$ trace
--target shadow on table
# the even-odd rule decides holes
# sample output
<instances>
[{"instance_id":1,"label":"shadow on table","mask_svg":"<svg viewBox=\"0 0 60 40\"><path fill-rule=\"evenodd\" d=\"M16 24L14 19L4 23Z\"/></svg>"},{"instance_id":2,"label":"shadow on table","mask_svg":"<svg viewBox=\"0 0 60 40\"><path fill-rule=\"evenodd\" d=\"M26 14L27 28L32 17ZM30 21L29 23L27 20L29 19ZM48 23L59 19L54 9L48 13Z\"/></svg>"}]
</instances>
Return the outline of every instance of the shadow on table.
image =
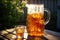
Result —
<instances>
[{"instance_id":1,"label":"shadow on table","mask_svg":"<svg viewBox=\"0 0 60 40\"><path fill-rule=\"evenodd\" d=\"M43 36L41 37L29 36L28 37L26 40L49 40L47 38ZM0 38L2 40L6 40L4 39L5 37L4 37L2 38ZM6 38L7 40L11 40L7 38ZM23 40L24 40L24 39L23 38Z\"/></svg>"},{"instance_id":2,"label":"shadow on table","mask_svg":"<svg viewBox=\"0 0 60 40\"><path fill-rule=\"evenodd\" d=\"M0 38L0 40L5 40L2 38Z\"/></svg>"},{"instance_id":3,"label":"shadow on table","mask_svg":"<svg viewBox=\"0 0 60 40\"><path fill-rule=\"evenodd\" d=\"M49 40L47 38L43 36L41 37L30 36L29 35L27 40Z\"/></svg>"}]
</instances>

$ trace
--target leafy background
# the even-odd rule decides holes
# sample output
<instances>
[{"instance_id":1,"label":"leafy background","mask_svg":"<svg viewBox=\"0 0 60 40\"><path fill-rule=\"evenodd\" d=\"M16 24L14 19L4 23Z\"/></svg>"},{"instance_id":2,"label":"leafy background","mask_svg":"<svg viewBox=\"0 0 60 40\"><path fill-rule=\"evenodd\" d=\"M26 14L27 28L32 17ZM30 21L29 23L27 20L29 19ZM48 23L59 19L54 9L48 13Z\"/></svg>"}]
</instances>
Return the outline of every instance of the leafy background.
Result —
<instances>
[{"instance_id":1,"label":"leafy background","mask_svg":"<svg viewBox=\"0 0 60 40\"><path fill-rule=\"evenodd\" d=\"M26 14L27 10L25 4L27 4L23 1L22 3L22 0L0 0L0 30L8 29L9 28L13 28L15 25L24 24L25 26L26 22ZM46 8L48 8L51 12L51 17L50 21L46 26L45 24L45 28L50 30L57 31L58 31L57 26L57 12L55 11L57 11L55 7L57 3L54 2L57 0L50 0L52 1L48 0L44 0L45 9ZM53 10L52 8L53 5ZM45 3L45 1L46 1L46 2ZM48 3L48 1L49 1L49 2ZM52 2L53 2L53 3L52 4Z\"/></svg>"},{"instance_id":2,"label":"leafy background","mask_svg":"<svg viewBox=\"0 0 60 40\"><path fill-rule=\"evenodd\" d=\"M25 2L23 1L22 3L22 0L0 0L0 30L7 29L7 28L11 28L20 23L21 21L22 23L22 16L24 16L23 13L24 15Z\"/></svg>"}]
</instances>

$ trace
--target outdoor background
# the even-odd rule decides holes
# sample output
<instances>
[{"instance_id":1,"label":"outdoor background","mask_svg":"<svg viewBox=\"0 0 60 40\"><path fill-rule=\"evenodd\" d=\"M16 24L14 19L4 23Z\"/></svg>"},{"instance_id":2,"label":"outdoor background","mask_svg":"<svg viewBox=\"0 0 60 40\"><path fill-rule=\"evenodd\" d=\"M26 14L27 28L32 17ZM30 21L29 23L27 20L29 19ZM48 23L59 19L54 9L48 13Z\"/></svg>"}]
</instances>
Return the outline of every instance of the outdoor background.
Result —
<instances>
[{"instance_id":1,"label":"outdoor background","mask_svg":"<svg viewBox=\"0 0 60 40\"><path fill-rule=\"evenodd\" d=\"M25 3L20 3L23 1L19 0L0 0L0 30L9 29L7 28L11 29L9 28L14 28L15 25L17 25L21 24L26 25L26 19L27 9L25 5ZM59 10L60 12L59 0L43 0L45 1L41 0L37 0L37 3L39 1L43 1L44 3L44 7L50 10L51 12L51 17L50 21L46 26L45 24L45 29L46 29L59 32L60 28L60 20L59 22L60 18L59 20L60 15L58 14L60 14Z\"/></svg>"}]
</instances>

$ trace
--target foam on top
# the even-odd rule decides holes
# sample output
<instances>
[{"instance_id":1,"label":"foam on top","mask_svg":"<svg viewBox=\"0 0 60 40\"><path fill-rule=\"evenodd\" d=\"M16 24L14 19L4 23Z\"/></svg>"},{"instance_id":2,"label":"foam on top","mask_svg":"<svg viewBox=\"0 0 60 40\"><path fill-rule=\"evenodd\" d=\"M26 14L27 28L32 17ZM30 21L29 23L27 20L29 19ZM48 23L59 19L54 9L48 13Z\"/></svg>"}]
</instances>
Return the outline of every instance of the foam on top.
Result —
<instances>
[{"instance_id":1,"label":"foam on top","mask_svg":"<svg viewBox=\"0 0 60 40\"><path fill-rule=\"evenodd\" d=\"M42 4L26 4L27 8L28 8L28 12L26 12L30 14L33 13L44 13L44 5Z\"/></svg>"}]
</instances>

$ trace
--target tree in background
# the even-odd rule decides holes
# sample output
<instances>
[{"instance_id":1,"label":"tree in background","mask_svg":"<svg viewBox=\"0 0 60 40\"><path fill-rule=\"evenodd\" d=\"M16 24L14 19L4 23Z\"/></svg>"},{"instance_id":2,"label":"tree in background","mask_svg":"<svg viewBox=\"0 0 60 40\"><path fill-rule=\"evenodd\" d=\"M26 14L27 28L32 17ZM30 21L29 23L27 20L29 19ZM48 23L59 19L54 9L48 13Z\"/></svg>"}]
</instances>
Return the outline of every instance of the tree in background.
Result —
<instances>
[{"instance_id":1,"label":"tree in background","mask_svg":"<svg viewBox=\"0 0 60 40\"><path fill-rule=\"evenodd\" d=\"M22 0L0 0L0 27L1 29L12 28L14 26L12 25L20 24L18 23L22 21L21 18L24 13L23 7L24 9L25 5L25 2L23 1L22 3Z\"/></svg>"}]
</instances>

